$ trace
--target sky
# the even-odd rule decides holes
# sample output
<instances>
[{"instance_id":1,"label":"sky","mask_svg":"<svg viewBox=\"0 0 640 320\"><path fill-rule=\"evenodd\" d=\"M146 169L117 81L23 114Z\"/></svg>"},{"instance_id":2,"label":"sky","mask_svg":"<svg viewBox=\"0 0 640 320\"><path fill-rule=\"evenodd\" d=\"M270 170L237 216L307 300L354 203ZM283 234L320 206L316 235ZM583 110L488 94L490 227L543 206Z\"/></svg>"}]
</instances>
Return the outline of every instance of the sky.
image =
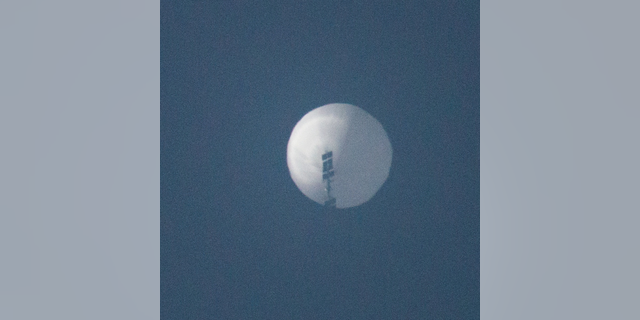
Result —
<instances>
[{"instance_id":1,"label":"sky","mask_svg":"<svg viewBox=\"0 0 640 320\"><path fill-rule=\"evenodd\" d=\"M407 1L401 4L348 1L283 1L278 3L239 1L192 1L172 2L162 0L160 24L161 196L161 317L165 319L479 319L480 310L480 2L456 1L445 2ZM286 146L293 127L309 110L335 101L357 105L375 117L387 131L394 152L389 178L371 201L354 208L328 211L302 194L293 183L286 164Z\"/></svg>"}]
</instances>

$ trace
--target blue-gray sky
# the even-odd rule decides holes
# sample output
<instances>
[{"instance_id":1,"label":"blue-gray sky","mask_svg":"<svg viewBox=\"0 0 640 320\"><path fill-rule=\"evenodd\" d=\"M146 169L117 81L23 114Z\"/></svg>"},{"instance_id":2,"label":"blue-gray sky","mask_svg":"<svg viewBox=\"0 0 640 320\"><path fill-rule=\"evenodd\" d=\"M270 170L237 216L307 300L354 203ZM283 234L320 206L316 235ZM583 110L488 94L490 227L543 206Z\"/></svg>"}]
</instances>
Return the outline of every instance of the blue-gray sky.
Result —
<instances>
[{"instance_id":1,"label":"blue-gray sky","mask_svg":"<svg viewBox=\"0 0 640 320\"><path fill-rule=\"evenodd\" d=\"M268 3L209 1L161 2L161 311L162 319L330 319L419 318L478 319L480 314L479 267L479 97L479 3L463 1L445 3L409 1L402 4L334 1ZM286 163L286 144L296 122L311 109L334 101L358 105L380 121L388 133L394 152L390 176L376 196L360 207L329 212L304 196L290 178Z\"/></svg>"}]
</instances>

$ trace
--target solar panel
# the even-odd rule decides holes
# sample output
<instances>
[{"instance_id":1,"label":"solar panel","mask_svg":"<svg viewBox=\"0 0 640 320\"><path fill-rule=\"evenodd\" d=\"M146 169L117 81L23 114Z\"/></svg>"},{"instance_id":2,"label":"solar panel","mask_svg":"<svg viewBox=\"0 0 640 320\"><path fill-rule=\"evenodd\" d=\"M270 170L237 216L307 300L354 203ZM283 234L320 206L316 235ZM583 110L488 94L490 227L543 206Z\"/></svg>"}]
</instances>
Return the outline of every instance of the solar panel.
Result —
<instances>
[{"instance_id":1,"label":"solar panel","mask_svg":"<svg viewBox=\"0 0 640 320\"><path fill-rule=\"evenodd\" d=\"M323 162L323 172L325 172L329 171L333 169L332 163L332 159L329 159Z\"/></svg>"},{"instance_id":2,"label":"solar panel","mask_svg":"<svg viewBox=\"0 0 640 320\"><path fill-rule=\"evenodd\" d=\"M326 181L326 188L328 200L324 202L326 207L336 207L336 199L331 196L331 180L330 178L334 176L333 165L332 154L331 150L322 155L323 167L323 181Z\"/></svg>"}]
</instances>

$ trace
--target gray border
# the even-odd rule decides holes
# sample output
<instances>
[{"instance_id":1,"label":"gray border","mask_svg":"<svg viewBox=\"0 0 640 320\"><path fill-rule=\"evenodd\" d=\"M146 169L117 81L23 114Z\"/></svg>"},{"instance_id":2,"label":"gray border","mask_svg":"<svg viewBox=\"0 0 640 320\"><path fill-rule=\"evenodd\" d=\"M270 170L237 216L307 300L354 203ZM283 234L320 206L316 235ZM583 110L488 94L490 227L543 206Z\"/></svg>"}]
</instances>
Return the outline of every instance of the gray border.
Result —
<instances>
[{"instance_id":1,"label":"gray border","mask_svg":"<svg viewBox=\"0 0 640 320\"><path fill-rule=\"evenodd\" d=\"M156 319L160 318L159 295L159 1L0 1L0 256L0 319Z\"/></svg>"},{"instance_id":2,"label":"gray border","mask_svg":"<svg viewBox=\"0 0 640 320\"><path fill-rule=\"evenodd\" d=\"M95 4L68 1L6 2L0 3L0 135L0 253L0 319L159 319L159 55L159 2L112 1ZM634 16L639 6L632 1L537 1L521 3L488 0L481 3L481 215L481 315L487 319L640 319L640 309L634 307L640 282L637 249L638 202L639 154L637 144L638 95L639 53L636 31L640 26Z\"/></svg>"},{"instance_id":3,"label":"gray border","mask_svg":"<svg viewBox=\"0 0 640 320\"><path fill-rule=\"evenodd\" d=\"M639 231L640 132L639 65L640 50L638 10L640 5L633 1L483 1L481 8L481 317L488 319L640 319L638 304L640 281Z\"/></svg>"}]
</instances>

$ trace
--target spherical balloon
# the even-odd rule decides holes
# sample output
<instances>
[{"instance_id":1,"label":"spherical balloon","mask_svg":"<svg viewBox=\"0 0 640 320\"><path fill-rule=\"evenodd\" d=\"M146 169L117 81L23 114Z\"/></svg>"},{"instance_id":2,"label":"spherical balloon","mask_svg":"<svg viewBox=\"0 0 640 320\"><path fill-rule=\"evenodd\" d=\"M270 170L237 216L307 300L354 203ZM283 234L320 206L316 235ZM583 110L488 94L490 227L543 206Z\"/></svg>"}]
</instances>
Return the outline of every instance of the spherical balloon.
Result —
<instances>
[{"instance_id":1,"label":"spherical balloon","mask_svg":"<svg viewBox=\"0 0 640 320\"><path fill-rule=\"evenodd\" d=\"M365 111L350 104L335 103L319 107L306 114L294 127L287 148L287 162L291 177L298 188L309 198L321 204L333 203L338 209L357 206L371 199L380 188L388 177L392 156L392 148L386 132L378 121Z\"/></svg>"}]
</instances>

